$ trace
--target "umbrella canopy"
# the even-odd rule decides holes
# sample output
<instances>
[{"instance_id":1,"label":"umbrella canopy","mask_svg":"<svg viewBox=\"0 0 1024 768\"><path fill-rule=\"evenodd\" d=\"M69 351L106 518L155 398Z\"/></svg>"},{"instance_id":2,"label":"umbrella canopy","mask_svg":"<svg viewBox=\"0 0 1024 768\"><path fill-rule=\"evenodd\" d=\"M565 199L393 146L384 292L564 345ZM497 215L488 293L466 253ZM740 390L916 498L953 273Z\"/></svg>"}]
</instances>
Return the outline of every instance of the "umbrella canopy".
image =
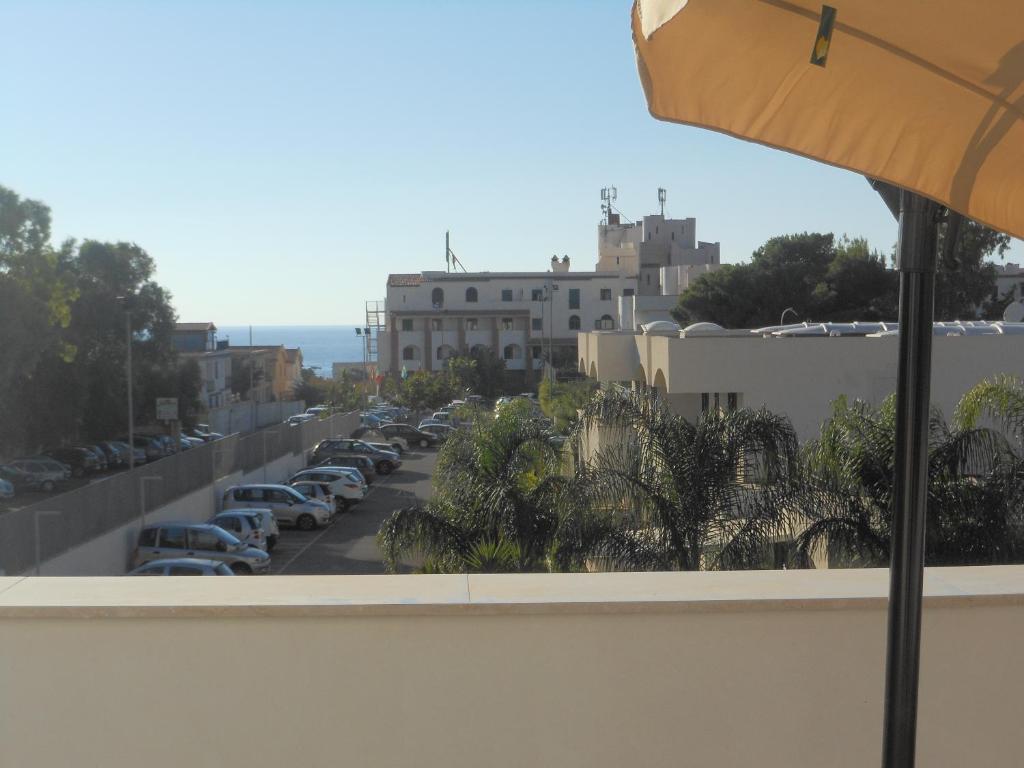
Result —
<instances>
[{"instance_id":1,"label":"umbrella canopy","mask_svg":"<svg viewBox=\"0 0 1024 768\"><path fill-rule=\"evenodd\" d=\"M926 505L928 485L928 421L937 230L943 207L1019 237L1024 236L1024 8L1022 0L985 0L984 4L955 0L831 0L828 6L801 0L635 0L632 25L640 75L651 113L657 118L709 128L866 174L899 219L900 323L892 549L882 752L883 768L913 768L915 753ZM960 216L948 216L946 244L952 256Z\"/></svg>"},{"instance_id":2,"label":"umbrella canopy","mask_svg":"<svg viewBox=\"0 0 1024 768\"><path fill-rule=\"evenodd\" d=\"M1024 1L990 0L977 4L956 0L830 0L835 12L830 38L821 34L823 5L805 0L637 0L633 14L633 30L640 75L652 115L660 119L705 127L840 166L920 194L991 227L1024 238Z\"/></svg>"}]
</instances>

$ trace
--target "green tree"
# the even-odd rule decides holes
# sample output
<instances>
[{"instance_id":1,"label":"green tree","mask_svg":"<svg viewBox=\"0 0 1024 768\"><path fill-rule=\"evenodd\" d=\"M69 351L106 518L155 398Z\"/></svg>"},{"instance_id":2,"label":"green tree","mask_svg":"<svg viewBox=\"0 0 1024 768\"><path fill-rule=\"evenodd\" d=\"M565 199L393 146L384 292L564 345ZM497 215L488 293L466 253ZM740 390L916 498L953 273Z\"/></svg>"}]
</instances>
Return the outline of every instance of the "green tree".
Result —
<instances>
[{"instance_id":1,"label":"green tree","mask_svg":"<svg viewBox=\"0 0 1024 768\"><path fill-rule=\"evenodd\" d=\"M881 567L889 564L894 496L895 458L895 397L889 397L878 409L858 400L851 403L840 397L834 404L831 418L823 425L821 437L805 446L805 482L798 502L805 524L797 540L798 561L807 566L815 553L827 550L832 564ZM991 430L962 423L949 427L937 412L933 412L930 423L926 544L927 565L982 564L1016 562L1022 553L1019 529L1020 469L1003 438Z\"/></svg>"},{"instance_id":2,"label":"green tree","mask_svg":"<svg viewBox=\"0 0 1024 768\"><path fill-rule=\"evenodd\" d=\"M539 385L538 399L542 412L553 421L556 432L565 434L576 421L578 413L593 396L597 388L597 383L590 379L553 383L546 377Z\"/></svg>"},{"instance_id":3,"label":"green tree","mask_svg":"<svg viewBox=\"0 0 1024 768\"><path fill-rule=\"evenodd\" d=\"M986 260L995 255L1002 259L1011 242L1009 237L970 220L965 220L958 239L956 252L958 264L954 270L941 263L937 272L935 294L935 317L939 320L968 319L974 317L977 309L981 308L983 314L990 319L1001 319L1001 310L1005 305L998 309L1001 297L996 296L996 270L994 265ZM939 242L940 254L945 234L945 228L941 228Z\"/></svg>"},{"instance_id":4,"label":"green tree","mask_svg":"<svg viewBox=\"0 0 1024 768\"><path fill-rule=\"evenodd\" d=\"M563 554L594 559L615 568L631 570L691 570L760 567L774 542L786 539L790 531L788 511L799 475L797 441L789 421L763 410L706 411L693 423L670 411L656 390L615 388L599 391L585 407L573 433L577 441L584 441L595 429L621 439L608 439L582 469L583 485L600 502L563 526Z\"/></svg>"},{"instance_id":5,"label":"green tree","mask_svg":"<svg viewBox=\"0 0 1024 768\"><path fill-rule=\"evenodd\" d=\"M560 513L577 503L578 495L571 492L572 479L560 474L559 452L551 445L548 432L534 422L510 411L494 418L477 420L471 430L457 430L441 449L434 478L434 492L430 501L394 512L382 526L376 538L389 568L395 569L402 558L419 555L424 558L424 571L453 573L501 571L548 571L555 565Z\"/></svg>"}]
</instances>

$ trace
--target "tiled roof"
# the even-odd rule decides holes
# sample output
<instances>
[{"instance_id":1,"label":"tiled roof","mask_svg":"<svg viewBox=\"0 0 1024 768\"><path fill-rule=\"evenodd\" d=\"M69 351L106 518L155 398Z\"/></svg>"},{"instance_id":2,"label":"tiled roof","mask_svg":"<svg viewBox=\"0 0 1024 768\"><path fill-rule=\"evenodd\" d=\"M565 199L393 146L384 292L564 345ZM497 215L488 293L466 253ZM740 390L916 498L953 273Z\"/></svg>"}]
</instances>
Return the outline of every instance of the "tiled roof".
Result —
<instances>
[{"instance_id":1,"label":"tiled roof","mask_svg":"<svg viewBox=\"0 0 1024 768\"><path fill-rule=\"evenodd\" d=\"M195 323L175 323L175 331L193 332L198 331L207 331L211 330L216 331L216 326L211 322L199 322Z\"/></svg>"},{"instance_id":2,"label":"tiled roof","mask_svg":"<svg viewBox=\"0 0 1024 768\"><path fill-rule=\"evenodd\" d=\"M421 285L423 282L423 278L421 274L390 274L388 278L388 285L394 287L409 287Z\"/></svg>"}]
</instances>

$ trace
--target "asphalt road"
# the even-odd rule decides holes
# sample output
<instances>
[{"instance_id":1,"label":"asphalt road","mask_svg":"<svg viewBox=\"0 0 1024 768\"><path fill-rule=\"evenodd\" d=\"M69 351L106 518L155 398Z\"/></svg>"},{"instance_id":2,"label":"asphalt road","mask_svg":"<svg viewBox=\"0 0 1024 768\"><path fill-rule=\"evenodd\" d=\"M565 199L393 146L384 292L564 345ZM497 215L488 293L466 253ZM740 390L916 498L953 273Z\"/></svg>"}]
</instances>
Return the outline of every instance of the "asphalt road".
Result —
<instances>
[{"instance_id":1,"label":"asphalt road","mask_svg":"<svg viewBox=\"0 0 1024 768\"><path fill-rule=\"evenodd\" d=\"M402 467L391 475L378 478L363 501L348 512L337 515L330 526L308 532L283 528L272 556L271 574L279 575L314 574L382 574L387 573L374 539L381 524L394 510L428 498L431 491L431 479L437 455L436 449L416 450L404 454Z\"/></svg>"}]
</instances>

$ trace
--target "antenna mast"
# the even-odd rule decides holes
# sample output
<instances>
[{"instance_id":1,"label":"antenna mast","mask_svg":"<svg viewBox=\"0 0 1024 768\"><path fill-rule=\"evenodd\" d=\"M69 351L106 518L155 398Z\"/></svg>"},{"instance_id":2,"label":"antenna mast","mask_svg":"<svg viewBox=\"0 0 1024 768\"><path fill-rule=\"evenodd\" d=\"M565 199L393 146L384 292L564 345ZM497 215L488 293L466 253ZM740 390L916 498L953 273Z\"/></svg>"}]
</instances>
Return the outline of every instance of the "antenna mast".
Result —
<instances>
[{"instance_id":1,"label":"antenna mast","mask_svg":"<svg viewBox=\"0 0 1024 768\"><path fill-rule=\"evenodd\" d=\"M665 209L665 204L667 196L666 188L658 188L658 199L660 206L661 212L661 216L664 217Z\"/></svg>"},{"instance_id":2,"label":"antenna mast","mask_svg":"<svg viewBox=\"0 0 1024 768\"><path fill-rule=\"evenodd\" d=\"M453 271L456 267L461 269L463 273L467 272L466 268L456 256L450 247L450 235L449 231L446 231L446 267L448 272Z\"/></svg>"},{"instance_id":3,"label":"antenna mast","mask_svg":"<svg viewBox=\"0 0 1024 768\"><path fill-rule=\"evenodd\" d=\"M603 223L607 225L610 223L614 205L617 198L617 190L615 186L610 186L601 189L601 196L602 204L601 208L604 219Z\"/></svg>"}]
</instances>

